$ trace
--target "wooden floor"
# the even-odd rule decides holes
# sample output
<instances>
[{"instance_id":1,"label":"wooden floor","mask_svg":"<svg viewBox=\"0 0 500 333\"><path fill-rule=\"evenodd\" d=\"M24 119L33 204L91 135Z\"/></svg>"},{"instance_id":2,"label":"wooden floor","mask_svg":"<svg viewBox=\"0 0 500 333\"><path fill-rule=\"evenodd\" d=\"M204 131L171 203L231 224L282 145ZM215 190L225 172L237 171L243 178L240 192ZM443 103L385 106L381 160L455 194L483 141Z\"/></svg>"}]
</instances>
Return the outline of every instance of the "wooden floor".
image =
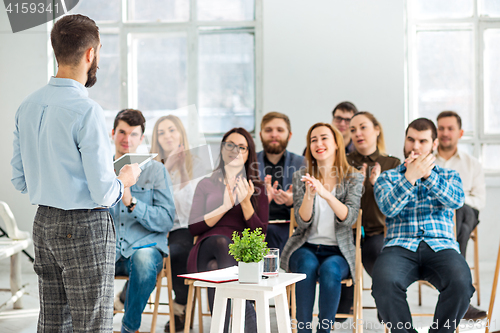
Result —
<instances>
[{"instance_id":1,"label":"wooden floor","mask_svg":"<svg viewBox=\"0 0 500 333\"><path fill-rule=\"evenodd\" d=\"M0 333L35 333L39 309L38 298L37 276L34 272L31 263L23 256L23 284L27 283L28 295L23 296L24 308L20 310L15 310L11 307L0 313ZM438 295L437 291L424 287L423 298L423 306L419 307L417 303L417 285L412 285L408 292L408 298L413 312L433 312ZM494 263L481 263L481 295L482 303L480 309L488 309L494 269ZM378 323L375 310L363 310L365 332L383 332L383 328ZM9 260L2 260L0 264L0 288L7 288L9 284ZM427 332L431 321L431 317L414 317L414 323L420 332ZM484 332L484 327L468 325L463 321L460 332ZM335 332L342 333L352 332L351 319L342 324L335 327ZM157 324L156 332L162 333L165 325L168 320L167 316L159 316ZM141 331L149 331L151 323L151 315L144 315ZM373 306L374 302L368 290L363 293L363 301L365 306ZM271 332L278 333L274 314L274 309L271 309ZM121 315L116 315L114 319L114 330L120 330L121 324ZM204 321L204 333L209 333L211 319L207 318ZM0 304L11 296L6 293L0 293ZM115 291L120 291L123 282L117 281L115 285ZM191 332L198 332L197 318L195 318L195 325ZM365 283L368 287L370 283L369 278L365 273ZM472 304L477 306L477 299L473 297Z\"/></svg>"}]
</instances>

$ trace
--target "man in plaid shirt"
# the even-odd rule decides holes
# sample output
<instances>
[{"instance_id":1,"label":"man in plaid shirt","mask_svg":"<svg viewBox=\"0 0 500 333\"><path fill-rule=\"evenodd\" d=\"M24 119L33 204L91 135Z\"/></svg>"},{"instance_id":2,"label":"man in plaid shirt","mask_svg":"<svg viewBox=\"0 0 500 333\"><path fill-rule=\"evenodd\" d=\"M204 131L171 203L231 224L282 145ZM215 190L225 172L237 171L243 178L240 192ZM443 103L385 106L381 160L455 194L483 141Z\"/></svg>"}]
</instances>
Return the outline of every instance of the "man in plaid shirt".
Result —
<instances>
[{"instance_id":1,"label":"man in plaid shirt","mask_svg":"<svg viewBox=\"0 0 500 333\"><path fill-rule=\"evenodd\" d=\"M384 248L373 269L373 282L372 291L380 316L393 332L417 332L413 326L406 293L408 286L417 280L426 280L436 287L440 293L434 316L434 321L430 328L429 332L453 332L468 308L474 289L469 267L460 252L458 244L455 239L453 217L454 211L464 205L464 194L459 174L455 170L441 168L434 164L435 158L432 152L436 149L438 144L436 127L433 122L424 118L418 118L407 127L404 150L406 159L404 164L381 174L374 186L375 198L380 209L386 216L387 231Z\"/></svg>"}]
</instances>

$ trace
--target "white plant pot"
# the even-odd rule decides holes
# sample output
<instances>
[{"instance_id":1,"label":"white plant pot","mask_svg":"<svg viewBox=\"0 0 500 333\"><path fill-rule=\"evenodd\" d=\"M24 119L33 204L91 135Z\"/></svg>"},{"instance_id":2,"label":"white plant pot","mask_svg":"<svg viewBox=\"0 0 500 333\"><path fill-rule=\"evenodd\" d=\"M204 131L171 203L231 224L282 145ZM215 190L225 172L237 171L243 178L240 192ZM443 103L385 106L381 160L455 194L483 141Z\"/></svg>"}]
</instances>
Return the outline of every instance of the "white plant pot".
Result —
<instances>
[{"instance_id":1,"label":"white plant pot","mask_svg":"<svg viewBox=\"0 0 500 333\"><path fill-rule=\"evenodd\" d=\"M254 283L256 284L260 282L263 271L263 261L256 263L250 263L238 262L238 281L241 283Z\"/></svg>"}]
</instances>

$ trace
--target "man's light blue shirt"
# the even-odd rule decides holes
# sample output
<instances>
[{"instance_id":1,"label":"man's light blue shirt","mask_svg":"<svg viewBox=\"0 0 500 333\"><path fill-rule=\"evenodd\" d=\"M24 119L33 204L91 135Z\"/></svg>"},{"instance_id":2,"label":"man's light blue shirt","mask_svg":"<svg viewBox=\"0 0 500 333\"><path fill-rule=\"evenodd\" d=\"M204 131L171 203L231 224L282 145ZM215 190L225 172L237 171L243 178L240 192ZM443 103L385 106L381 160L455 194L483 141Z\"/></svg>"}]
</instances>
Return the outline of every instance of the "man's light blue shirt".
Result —
<instances>
[{"instance_id":1,"label":"man's light blue shirt","mask_svg":"<svg viewBox=\"0 0 500 333\"><path fill-rule=\"evenodd\" d=\"M127 208L121 200L117 205L110 209L115 225L116 233L116 261L121 257L128 258L139 248L144 247L153 247L159 250L164 254L168 254L168 249L167 234L172 229L175 216L175 210L174 197L171 190L172 186L170 178L163 164L154 160L149 162L145 165L137 183L130 188L131 195L138 200L132 212L129 213Z\"/></svg>"},{"instance_id":2,"label":"man's light blue shirt","mask_svg":"<svg viewBox=\"0 0 500 333\"><path fill-rule=\"evenodd\" d=\"M421 241L425 241L435 252L446 249L453 249L460 252L454 231L453 210L459 209L464 203L464 194L460 177L456 171L435 166L427 179L418 179L413 186L405 177L406 167L402 163L399 167L381 173L374 186L375 199L381 211L386 217L387 233L385 239L385 246L400 246L411 251L416 252Z\"/></svg>"},{"instance_id":3,"label":"man's light blue shirt","mask_svg":"<svg viewBox=\"0 0 500 333\"><path fill-rule=\"evenodd\" d=\"M27 97L16 112L12 164L12 182L17 190L29 194L31 204L49 206L66 210L73 209L88 209L113 206L120 200L123 192L123 184L117 179L113 169L111 145L106 131L104 115L101 107L88 97L88 91L82 84L74 80L52 77L47 85Z\"/></svg>"}]
</instances>

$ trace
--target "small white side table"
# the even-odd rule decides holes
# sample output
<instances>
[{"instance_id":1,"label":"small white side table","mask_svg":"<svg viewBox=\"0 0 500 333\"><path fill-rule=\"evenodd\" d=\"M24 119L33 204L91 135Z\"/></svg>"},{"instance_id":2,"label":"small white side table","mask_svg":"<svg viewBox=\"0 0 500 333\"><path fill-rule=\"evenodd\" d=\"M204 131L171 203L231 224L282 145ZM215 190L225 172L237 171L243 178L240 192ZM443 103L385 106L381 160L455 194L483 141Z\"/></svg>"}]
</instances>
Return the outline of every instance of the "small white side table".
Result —
<instances>
[{"instance_id":1,"label":"small white side table","mask_svg":"<svg viewBox=\"0 0 500 333\"><path fill-rule=\"evenodd\" d=\"M233 299L232 333L244 333L245 308L245 300L255 300L257 321L257 329L258 333L270 333L269 299L274 297L278 328L280 333L291 333L291 326L286 291L287 286L293 284L306 278L306 274L284 273L280 273L278 277L264 279L258 284L241 284L237 281L222 283L216 283L200 281L194 281L194 287L209 287L216 288L210 333L223 333L227 299Z\"/></svg>"}]
</instances>

